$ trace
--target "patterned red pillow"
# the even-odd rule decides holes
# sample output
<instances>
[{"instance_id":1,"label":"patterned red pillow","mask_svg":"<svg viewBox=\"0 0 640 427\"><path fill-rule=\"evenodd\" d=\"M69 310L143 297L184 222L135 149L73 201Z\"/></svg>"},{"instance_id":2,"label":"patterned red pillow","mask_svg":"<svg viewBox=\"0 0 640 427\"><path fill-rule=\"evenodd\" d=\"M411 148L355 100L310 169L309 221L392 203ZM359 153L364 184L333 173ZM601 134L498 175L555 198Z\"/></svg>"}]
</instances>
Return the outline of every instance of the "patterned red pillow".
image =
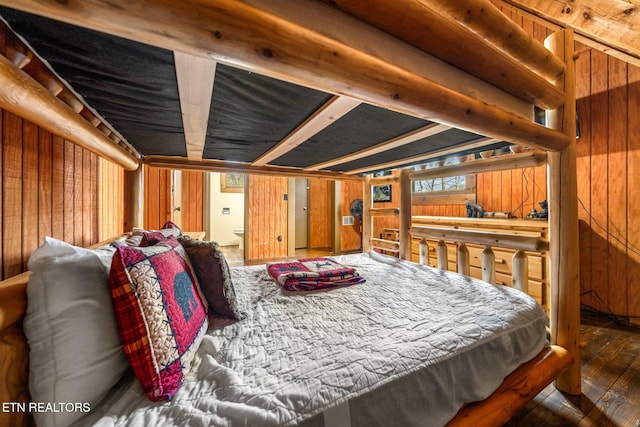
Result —
<instances>
[{"instance_id":1,"label":"patterned red pillow","mask_svg":"<svg viewBox=\"0 0 640 427\"><path fill-rule=\"evenodd\" d=\"M161 228L162 229L177 229L182 235L182 231L179 226L176 225L173 221L169 220L165 222Z\"/></svg>"},{"instance_id":2,"label":"patterned red pillow","mask_svg":"<svg viewBox=\"0 0 640 427\"><path fill-rule=\"evenodd\" d=\"M146 395L153 401L170 399L180 388L184 376L189 370L193 357L208 326L206 304L200 294L194 273L183 248L173 236L151 247L118 247L113 258L109 279L118 328L124 351Z\"/></svg>"},{"instance_id":3,"label":"patterned red pillow","mask_svg":"<svg viewBox=\"0 0 640 427\"><path fill-rule=\"evenodd\" d=\"M141 247L155 246L159 242L164 240L169 236L165 236L162 232L158 231L144 231L142 234L142 238L139 245Z\"/></svg>"}]
</instances>

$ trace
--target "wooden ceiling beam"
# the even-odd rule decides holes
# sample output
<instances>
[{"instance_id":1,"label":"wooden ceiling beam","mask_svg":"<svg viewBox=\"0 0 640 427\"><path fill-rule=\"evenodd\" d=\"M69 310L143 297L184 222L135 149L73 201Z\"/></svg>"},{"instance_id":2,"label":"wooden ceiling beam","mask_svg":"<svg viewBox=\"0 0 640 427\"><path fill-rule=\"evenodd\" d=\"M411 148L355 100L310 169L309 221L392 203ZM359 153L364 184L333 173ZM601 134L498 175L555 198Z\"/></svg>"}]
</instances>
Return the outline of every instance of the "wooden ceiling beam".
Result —
<instances>
[{"instance_id":1,"label":"wooden ceiling beam","mask_svg":"<svg viewBox=\"0 0 640 427\"><path fill-rule=\"evenodd\" d=\"M482 159L435 168L426 169L410 173L411 179L420 180L479 173L539 166L546 163L547 159L547 153L539 150L532 150L514 154L506 154L498 157L486 159Z\"/></svg>"},{"instance_id":2,"label":"wooden ceiling beam","mask_svg":"<svg viewBox=\"0 0 640 427\"><path fill-rule=\"evenodd\" d=\"M500 0L500 4L521 15L529 18L556 31L565 28L573 28L575 32L575 40L585 45L608 54L636 66L640 67L640 2L636 0L579 0L568 3L555 0L551 1L517 0Z\"/></svg>"},{"instance_id":3,"label":"wooden ceiling beam","mask_svg":"<svg viewBox=\"0 0 640 427\"><path fill-rule=\"evenodd\" d=\"M180 96L180 110L182 114L182 126L184 130L184 137L187 148L187 159L192 160L202 160L202 155L207 137L207 129L209 125L209 113L211 109L211 98L213 94L213 85L216 73L216 62L204 57L192 55L174 50L173 55L176 68L176 77L178 81L178 92Z\"/></svg>"},{"instance_id":4,"label":"wooden ceiling beam","mask_svg":"<svg viewBox=\"0 0 640 427\"><path fill-rule=\"evenodd\" d=\"M188 160L201 160L203 155L209 119L216 67L216 62L205 57L174 51L174 57L184 132Z\"/></svg>"},{"instance_id":5,"label":"wooden ceiling beam","mask_svg":"<svg viewBox=\"0 0 640 427\"><path fill-rule=\"evenodd\" d=\"M514 26L510 18L505 15L489 0L418 0L429 6L444 19L450 19L472 32L482 39L551 82L558 82L563 76L565 69L565 63L541 43L519 26Z\"/></svg>"},{"instance_id":6,"label":"wooden ceiling beam","mask_svg":"<svg viewBox=\"0 0 640 427\"><path fill-rule=\"evenodd\" d=\"M386 170L409 164L413 164L426 161L440 157L452 155L465 151L474 150L500 142L498 139L484 137L469 142L455 145L455 146L433 151L428 153L406 158L399 160L387 162L358 169L346 171L347 174L360 174L378 170Z\"/></svg>"},{"instance_id":7,"label":"wooden ceiling beam","mask_svg":"<svg viewBox=\"0 0 640 427\"><path fill-rule=\"evenodd\" d=\"M322 130L329 126L356 107L361 104L361 101L351 98L343 96L334 96L281 141L253 162L252 166L263 166L280 157L306 141Z\"/></svg>"},{"instance_id":8,"label":"wooden ceiling beam","mask_svg":"<svg viewBox=\"0 0 640 427\"><path fill-rule=\"evenodd\" d=\"M366 157L386 151L435 135L450 129L452 127L436 123L431 124L367 148L335 159L310 166L305 170L318 170L345 163Z\"/></svg>"},{"instance_id":9,"label":"wooden ceiling beam","mask_svg":"<svg viewBox=\"0 0 640 427\"><path fill-rule=\"evenodd\" d=\"M514 28L513 23L488 1L468 0L455 1L425 0L404 0L400 1L372 0L365 2L357 0L324 0L341 10L389 33L455 66L540 107L548 109L555 108L562 102L563 93L554 83L563 72L565 66L539 42L519 28ZM531 77L530 69L537 74Z\"/></svg>"},{"instance_id":10,"label":"wooden ceiling beam","mask_svg":"<svg viewBox=\"0 0 640 427\"><path fill-rule=\"evenodd\" d=\"M0 0L0 4L165 48L205 56L255 72L331 93L348 96L373 105L499 139L549 150L558 150L568 145L570 139L560 132L546 128L495 104L489 104L484 95L475 98L472 93L452 89L425 76L412 59L428 55L387 34L314 0L285 1L281 0L187 0L179 2L114 0L109 2L89 0L80 3L56 2L40 2L36 0ZM473 80L468 74L467 84Z\"/></svg>"},{"instance_id":11,"label":"wooden ceiling beam","mask_svg":"<svg viewBox=\"0 0 640 427\"><path fill-rule=\"evenodd\" d=\"M77 144L116 163L129 170L135 170L138 166L138 161L128 154L61 100L55 97L46 89L17 67L5 57L0 54L0 107L30 121L38 126Z\"/></svg>"},{"instance_id":12,"label":"wooden ceiling beam","mask_svg":"<svg viewBox=\"0 0 640 427\"><path fill-rule=\"evenodd\" d=\"M341 173L337 172L317 171L307 171L297 168L270 166L256 166L246 163L230 162L219 160L210 160L204 159L200 161L194 161L179 157L151 155L144 157L143 162L150 166L164 168L187 170L196 170L208 172L231 173L243 173L259 175L294 177L313 177L344 181L354 180L359 181L364 180L360 176Z\"/></svg>"}]
</instances>

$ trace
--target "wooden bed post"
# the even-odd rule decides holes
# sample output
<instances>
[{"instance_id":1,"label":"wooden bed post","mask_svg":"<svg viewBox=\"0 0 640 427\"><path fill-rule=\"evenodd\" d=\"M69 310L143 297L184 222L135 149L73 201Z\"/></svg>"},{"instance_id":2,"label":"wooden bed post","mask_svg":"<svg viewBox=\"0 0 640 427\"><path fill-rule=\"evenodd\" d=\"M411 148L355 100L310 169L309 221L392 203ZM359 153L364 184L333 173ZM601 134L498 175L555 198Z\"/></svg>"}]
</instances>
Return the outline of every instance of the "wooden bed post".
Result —
<instances>
[{"instance_id":1,"label":"wooden bed post","mask_svg":"<svg viewBox=\"0 0 640 427\"><path fill-rule=\"evenodd\" d=\"M371 175L366 175L365 181L363 199L363 211L361 220L362 222L362 248L363 252L367 252L371 251L372 225L372 217L370 211L372 207Z\"/></svg>"},{"instance_id":2,"label":"wooden bed post","mask_svg":"<svg viewBox=\"0 0 640 427\"><path fill-rule=\"evenodd\" d=\"M408 230L411 228L412 208L412 198L410 170L408 169L402 169L400 172L399 184L400 188L400 206L399 229L399 255L400 259L411 260L411 237Z\"/></svg>"},{"instance_id":3,"label":"wooden bed post","mask_svg":"<svg viewBox=\"0 0 640 427\"><path fill-rule=\"evenodd\" d=\"M573 362L569 369L559 376L556 383L557 388L565 392L576 395L581 393L581 371L580 354L578 345L580 328L579 248L577 192L576 147L576 111L575 88L574 37L572 30L563 30L550 35L545 41L545 46L565 61L566 68L563 82L566 99L564 105L555 110L547 112L548 126L564 132L571 140L569 146L559 151L548 153L549 207L550 278L551 292L550 322L552 343L557 344L567 349L573 358Z\"/></svg>"}]
</instances>

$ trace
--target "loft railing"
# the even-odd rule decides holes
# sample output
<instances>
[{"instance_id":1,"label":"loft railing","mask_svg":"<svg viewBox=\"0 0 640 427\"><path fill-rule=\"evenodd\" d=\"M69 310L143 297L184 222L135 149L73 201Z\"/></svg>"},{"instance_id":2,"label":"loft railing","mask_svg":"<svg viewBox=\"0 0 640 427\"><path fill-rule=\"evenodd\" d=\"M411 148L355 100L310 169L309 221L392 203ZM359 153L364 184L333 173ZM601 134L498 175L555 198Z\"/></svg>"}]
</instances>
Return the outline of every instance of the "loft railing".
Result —
<instances>
[{"instance_id":1,"label":"loft railing","mask_svg":"<svg viewBox=\"0 0 640 427\"><path fill-rule=\"evenodd\" d=\"M445 241L455 242L457 246L457 272L466 275L470 275L470 269L469 252L466 245L473 244L485 246L481 256L482 280L492 283L496 283L496 275L494 247L505 248L515 250L512 261L512 281L513 287L528 293L528 258L525 251L541 253L548 251L548 241L540 237L519 235L506 233L455 229L424 226L414 226L409 231L410 235L421 238L420 244L419 261L426 266L429 262L429 249L427 239L432 239L438 241L435 249L438 269L446 270L448 265L448 256Z\"/></svg>"}]
</instances>

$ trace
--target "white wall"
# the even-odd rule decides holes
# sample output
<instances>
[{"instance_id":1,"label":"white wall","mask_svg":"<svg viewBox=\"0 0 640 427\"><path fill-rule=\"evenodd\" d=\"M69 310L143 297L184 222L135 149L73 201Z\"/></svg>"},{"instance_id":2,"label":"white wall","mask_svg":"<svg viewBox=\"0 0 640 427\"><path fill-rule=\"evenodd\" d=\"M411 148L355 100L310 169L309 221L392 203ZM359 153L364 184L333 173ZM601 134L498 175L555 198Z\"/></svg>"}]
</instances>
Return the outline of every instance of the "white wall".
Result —
<instances>
[{"instance_id":1,"label":"white wall","mask_svg":"<svg viewBox=\"0 0 640 427\"><path fill-rule=\"evenodd\" d=\"M210 202L209 211L209 229L207 234L209 239L218 242L220 246L238 246L240 239L233 233L233 229L240 228L244 228L244 193L220 193L220 173L209 173L209 198ZM223 208L230 208L230 215L225 215L222 214Z\"/></svg>"}]
</instances>

